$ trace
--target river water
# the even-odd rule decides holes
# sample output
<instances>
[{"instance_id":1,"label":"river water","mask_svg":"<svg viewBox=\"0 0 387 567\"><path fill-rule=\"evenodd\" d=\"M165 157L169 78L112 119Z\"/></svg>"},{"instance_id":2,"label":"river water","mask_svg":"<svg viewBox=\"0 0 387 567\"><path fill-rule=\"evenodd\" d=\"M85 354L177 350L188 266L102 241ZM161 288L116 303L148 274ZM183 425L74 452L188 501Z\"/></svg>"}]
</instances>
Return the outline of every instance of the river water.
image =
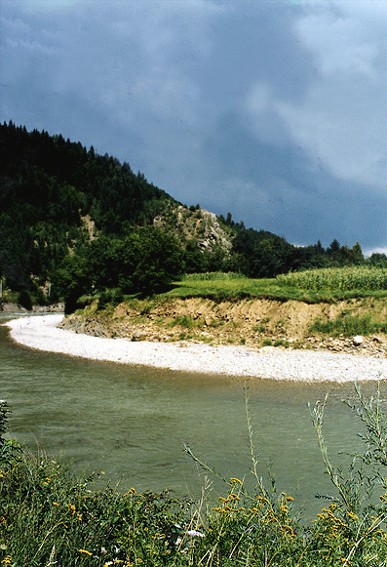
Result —
<instances>
[{"instance_id":1,"label":"river water","mask_svg":"<svg viewBox=\"0 0 387 567\"><path fill-rule=\"evenodd\" d=\"M155 490L172 489L178 494L198 495L204 483L204 475L183 449L184 444L188 445L198 457L225 477L252 478L245 406L245 387L248 391L249 411L254 433L253 439L262 474L266 479L269 466L280 490L284 490L295 497L297 506L313 513L322 507L322 502L315 499L315 494L334 494L324 470L308 408L308 401L312 404L328 395L325 430L331 459L335 464L348 461L349 457L339 453L351 453L361 447L357 433L361 428L355 416L341 400L355 395L352 384L341 385L332 383L304 384L184 373L98 362L30 350L12 342L5 327L0 325L0 398L6 399L11 407L10 434L33 449L40 447L55 459L70 460L78 472L99 472L113 485L118 484L123 490L132 486L139 490ZM225 489L216 481L211 488L213 497L223 494ZM365 393L374 391L374 385L367 383L362 387ZM12 317L1 314L0 323Z\"/></svg>"}]
</instances>

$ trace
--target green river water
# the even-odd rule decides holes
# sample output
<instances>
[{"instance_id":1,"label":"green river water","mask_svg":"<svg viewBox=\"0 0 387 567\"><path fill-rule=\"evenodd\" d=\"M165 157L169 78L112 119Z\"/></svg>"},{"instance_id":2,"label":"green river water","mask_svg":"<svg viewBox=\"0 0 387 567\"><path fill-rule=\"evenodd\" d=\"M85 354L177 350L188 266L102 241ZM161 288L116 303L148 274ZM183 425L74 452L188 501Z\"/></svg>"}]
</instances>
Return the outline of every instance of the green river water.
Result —
<instances>
[{"instance_id":1,"label":"green river water","mask_svg":"<svg viewBox=\"0 0 387 567\"><path fill-rule=\"evenodd\" d=\"M307 405L329 395L326 417L326 436L332 461L338 464L350 458L339 454L352 452L361 446L357 434L361 424L341 400L354 395L353 385L294 383L193 374L97 362L31 350L17 345L9 339L7 329L0 325L0 398L8 400L13 412L10 422L10 434L34 449L39 446L56 459L70 460L79 472L103 471L103 478L126 489L132 486L139 490L160 490L168 488L179 494L199 495L204 480L196 465L182 450L185 443L202 459L226 477L250 478L249 442L246 423L244 386L248 387L250 413L254 431L254 442L264 478L269 463L280 491L284 490L295 497L297 506L312 514L324 505L315 498L316 493L334 493L326 477ZM213 497L223 494L225 489L216 481L212 488ZM363 388L366 393L374 391L374 385L368 384ZM382 384L382 393L387 394L387 386Z\"/></svg>"}]
</instances>

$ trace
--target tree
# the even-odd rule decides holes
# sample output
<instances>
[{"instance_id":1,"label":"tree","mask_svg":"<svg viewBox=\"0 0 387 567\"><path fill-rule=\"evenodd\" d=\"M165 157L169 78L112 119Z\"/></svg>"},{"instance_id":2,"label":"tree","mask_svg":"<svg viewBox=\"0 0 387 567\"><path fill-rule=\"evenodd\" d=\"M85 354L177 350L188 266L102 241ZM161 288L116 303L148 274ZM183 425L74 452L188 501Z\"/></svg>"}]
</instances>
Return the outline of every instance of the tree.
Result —
<instances>
[{"instance_id":1,"label":"tree","mask_svg":"<svg viewBox=\"0 0 387 567\"><path fill-rule=\"evenodd\" d=\"M341 247L339 241L336 239L334 239L329 246L327 250L327 254L334 257L337 256L338 252L339 252Z\"/></svg>"},{"instance_id":2,"label":"tree","mask_svg":"<svg viewBox=\"0 0 387 567\"><path fill-rule=\"evenodd\" d=\"M138 251L138 262L135 270L133 274L133 286L136 290L148 295L166 290L175 279L183 273L183 250L180 243L175 235L164 231L155 227L147 227L136 232L141 238L137 241L139 246Z\"/></svg>"},{"instance_id":3,"label":"tree","mask_svg":"<svg viewBox=\"0 0 387 567\"><path fill-rule=\"evenodd\" d=\"M351 259L351 263L355 265L360 265L364 263L365 259L360 245L359 242L356 242L351 251L350 257Z\"/></svg>"},{"instance_id":4,"label":"tree","mask_svg":"<svg viewBox=\"0 0 387 567\"><path fill-rule=\"evenodd\" d=\"M92 283L89 264L86 255L79 254L66 257L61 268L55 273L53 280L53 284L58 290L59 295L63 295L65 303L65 313L68 314L76 310L79 306L79 298L83 295L92 292Z\"/></svg>"},{"instance_id":5,"label":"tree","mask_svg":"<svg viewBox=\"0 0 387 567\"><path fill-rule=\"evenodd\" d=\"M367 263L373 266L377 266L380 267L387 268L387 255L383 253L374 253L368 258Z\"/></svg>"}]
</instances>

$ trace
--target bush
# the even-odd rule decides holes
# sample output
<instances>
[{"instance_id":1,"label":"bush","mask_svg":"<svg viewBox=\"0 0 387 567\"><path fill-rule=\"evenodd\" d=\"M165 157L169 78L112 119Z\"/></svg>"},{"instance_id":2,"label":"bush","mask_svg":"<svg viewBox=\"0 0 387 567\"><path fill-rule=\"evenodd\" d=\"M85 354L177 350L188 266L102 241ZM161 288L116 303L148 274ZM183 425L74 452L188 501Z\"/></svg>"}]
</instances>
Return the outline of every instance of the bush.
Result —
<instances>
[{"instance_id":1,"label":"bush","mask_svg":"<svg viewBox=\"0 0 387 567\"><path fill-rule=\"evenodd\" d=\"M2 447L3 446L5 442L4 435L6 431L7 422L8 416L10 412L9 406L5 400L0 400L0 447Z\"/></svg>"},{"instance_id":2,"label":"bush","mask_svg":"<svg viewBox=\"0 0 387 567\"><path fill-rule=\"evenodd\" d=\"M18 296L18 304L28 310L32 310L33 305L31 297L28 291L26 290L21 290Z\"/></svg>"},{"instance_id":3,"label":"bush","mask_svg":"<svg viewBox=\"0 0 387 567\"><path fill-rule=\"evenodd\" d=\"M122 290L118 288L114 289L109 289L105 290L99 295L98 304L98 309L103 309L109 304L116 305L123 301L124 297Z\"/></svg>"}]
</instances>

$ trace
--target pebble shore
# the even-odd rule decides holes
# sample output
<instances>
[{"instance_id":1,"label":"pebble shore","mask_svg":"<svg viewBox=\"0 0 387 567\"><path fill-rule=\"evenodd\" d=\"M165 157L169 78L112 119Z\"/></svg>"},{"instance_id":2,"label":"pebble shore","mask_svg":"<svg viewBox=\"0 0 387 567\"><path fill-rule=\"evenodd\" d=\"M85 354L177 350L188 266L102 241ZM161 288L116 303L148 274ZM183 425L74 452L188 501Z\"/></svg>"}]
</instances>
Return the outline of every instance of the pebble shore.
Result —
<instances>
[{"instance_id":1,"label":"pebble shore","mask_svg":"<svg viewBox=\"0 0 387 567\"><path fill-rule=\"evenodd\" d=\"M284 350L272 347L266 347L256 350L241 346L219 346L215 347L201 344L179 343L135 342L125 339L109 339L84 335L57 328L64 317L60 313L41 316L23 317L7 322L12 339L25 346L42 351L60 353L90 359L133 365L140 365L171 370L235 376L255 377L265 379L311 382L322 382L326 381L345 382L380 380L387 380L387 359L366 356L304 350Z\"/></svg>"}]
</instances>

